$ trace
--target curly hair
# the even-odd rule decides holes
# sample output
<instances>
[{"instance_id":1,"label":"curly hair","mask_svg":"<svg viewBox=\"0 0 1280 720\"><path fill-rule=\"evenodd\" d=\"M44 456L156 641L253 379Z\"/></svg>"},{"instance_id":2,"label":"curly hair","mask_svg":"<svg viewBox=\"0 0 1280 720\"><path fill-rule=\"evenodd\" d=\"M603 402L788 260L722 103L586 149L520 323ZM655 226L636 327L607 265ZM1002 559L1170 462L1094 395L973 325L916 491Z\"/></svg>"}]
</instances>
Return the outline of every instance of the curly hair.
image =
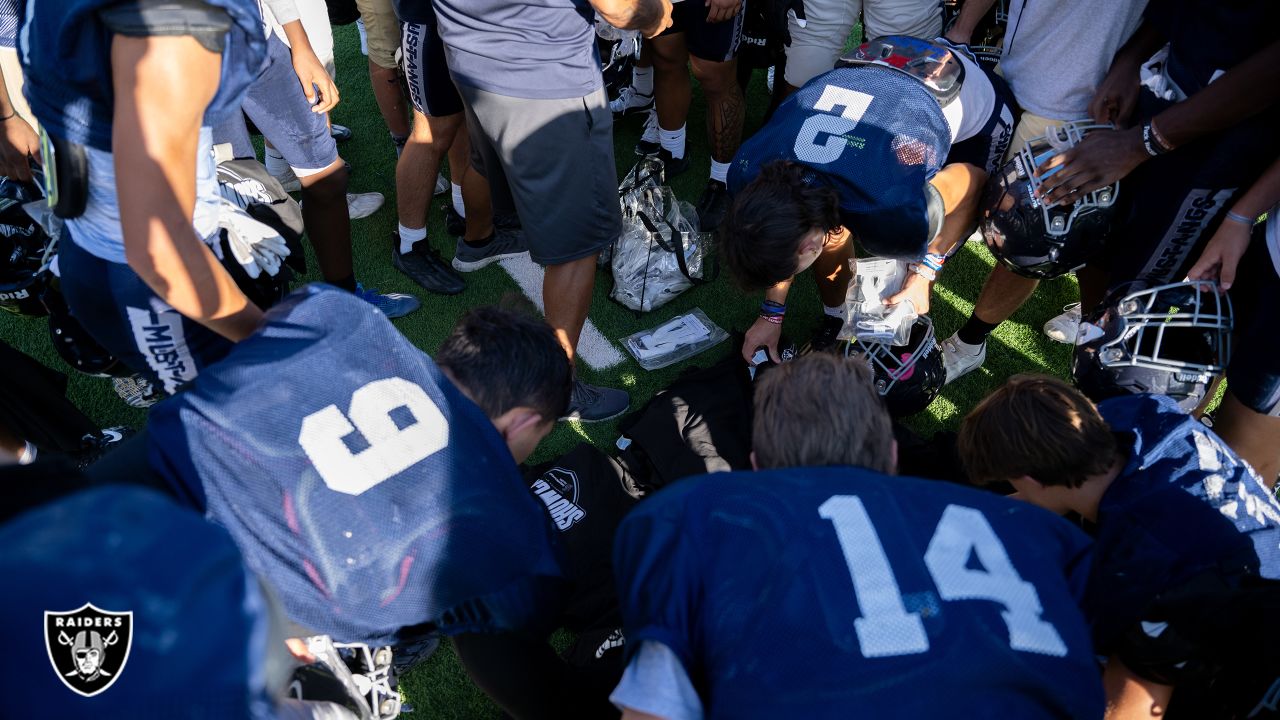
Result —
<instances>
[{"instance_id":1,"label":"curly hair","mask_svg":"<svg viewBox=\"0 0 1280 720\"><path fill-rule=\"evenodd\" d=\"M721 256L735 280L744 290L751 291L767 288L793 276L796 272L798 248L805 235L815 230L826 233L841 225L838 194L833 188L814 182L812 171L796 162L776 161L763 166L759 175L737 194L720 228L719 244Z\"/></svg>"}]
</instances>

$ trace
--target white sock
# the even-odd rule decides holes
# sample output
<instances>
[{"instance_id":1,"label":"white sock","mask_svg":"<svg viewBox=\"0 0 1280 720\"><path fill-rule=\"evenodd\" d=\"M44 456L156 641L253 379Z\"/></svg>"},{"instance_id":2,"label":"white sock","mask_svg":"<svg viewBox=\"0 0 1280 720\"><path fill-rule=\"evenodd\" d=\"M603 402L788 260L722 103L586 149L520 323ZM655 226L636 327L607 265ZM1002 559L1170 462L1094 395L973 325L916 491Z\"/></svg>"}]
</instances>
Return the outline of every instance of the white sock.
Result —
<instances>
[{"instance_id":1,"label":"white sock","mask_svg":"<svg viewBox=\"0 0 1280 720\"><path fill-rule=\"evenodd\" d=\"M290 171L290 167L281 154L273 148L267 146L264 153L264 164L269 174L278 177L284 175Z\"/></svg>"},{"instance_id":2,"label":"white sock","mask_svg":"<svg viewBox=\"0 0 1280 720\"><path fill-rule=\"evenodd\" d=\"M824 304L823 309L824 315L832 317L839 318L843 320L845 316L843 305L833 307L825 306Z\"/></svg>"},{"instance_id":3,"label":"white sock","mask_svg":"<svg viewBox=\"0 0 1280 720\"><path fill-rule=\"evenodd\" d=\"M465 210L462 192L462 186L455 183L451 183L452 197L452 204L455 211L460 216L465 218Z\"/></svg>"},{"instance_id":4,"label":"white sock","mask_svg":"<svg viewBox=\"0 0 1280 720\"><path fill-rule=\"evenodd\" d=\"M667 150L673 158L684 158L686 147L686 125L682 124L677 130L668 130L664 129L659 126L659 141L662 148Z\"/></svg>"},{"instance_id":5,"label":"white sock","mask_svg":"<svg viewBox=\"0 0 1280 720\"><path fill-rule=\"evenodd\" d=\"M425 240L427 236L427 230L425 226L421 228L408 228L402 224L399 224L398 229L400 248L400 253L403 254L410 252L414 243L421 240Z\"/></svg>"},{"instance_id":6,"label":"white sock","mask_svg":"<svg viewBox=\"0 0 1280 720\"><path fill-rule=\"evenodd\" d=\"M653 96L653 67L646 68L634 67L633 72L632 86L640 95Z\"/></svg>"},{"instance_id":7,"label":"white sock","mask_svg":"<svg viewBox=\"0 0 1280 720\"><path fill-rule=\"evenodd\" d=\"M712 159L710 166L710 178L727 184L727 174L731 163L721 163Z\"/></svg>"}]
</instances>

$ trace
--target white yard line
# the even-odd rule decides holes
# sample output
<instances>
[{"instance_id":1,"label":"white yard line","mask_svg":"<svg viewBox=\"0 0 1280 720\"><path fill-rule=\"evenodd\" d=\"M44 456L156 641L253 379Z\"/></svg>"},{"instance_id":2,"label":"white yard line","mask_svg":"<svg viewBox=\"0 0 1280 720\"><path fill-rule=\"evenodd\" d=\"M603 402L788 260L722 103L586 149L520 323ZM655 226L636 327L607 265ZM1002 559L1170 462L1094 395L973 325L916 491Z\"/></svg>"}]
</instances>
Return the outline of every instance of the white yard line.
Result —
<instances>
[{"instance_id":1,"label":"white yard line","mask_svg":"<svg viewBox=\"0 0 1280 720\"><path fill-rule=\"evenodd\" d=\"M588 318L584 326L577 347L577 356L590 367L595 370L602 370L621 364L626 356L597 329ZM536 304L540 311L545 311L542 295L543 269L525 254L517 257L503 259L499 263L518 285L524 294Z\"/></svg>"}]
</instances>

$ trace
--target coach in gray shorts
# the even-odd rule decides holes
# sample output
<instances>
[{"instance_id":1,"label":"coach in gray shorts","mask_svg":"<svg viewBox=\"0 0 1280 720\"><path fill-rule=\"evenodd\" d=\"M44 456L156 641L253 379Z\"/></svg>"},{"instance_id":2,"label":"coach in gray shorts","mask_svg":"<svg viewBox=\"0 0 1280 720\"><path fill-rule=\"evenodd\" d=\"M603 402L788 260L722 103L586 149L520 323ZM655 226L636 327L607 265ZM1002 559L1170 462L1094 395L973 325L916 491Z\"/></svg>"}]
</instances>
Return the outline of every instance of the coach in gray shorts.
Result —
<instances>
[{"instance_id":1,"label":"coach in gray shorts","mask_svg":"<svg viewBox=\"0 0 1280 720\"><path fill-rule=\"evenodd\" d=\"M597 253L620 234L621 220L617 199L611 116L603 86L593 24L595 11L615 26L655 35L670 24L670 0L433 0L450 70L463 100L476 169L488 178L494 213L517 212L522 224L532 259L546 267L542 290L547 319L572 357L591 302ZM630 402L624 391L593 386L576 381L568 417L583 420L604 420L623 413Z\"/></svg>"}]
</instances>

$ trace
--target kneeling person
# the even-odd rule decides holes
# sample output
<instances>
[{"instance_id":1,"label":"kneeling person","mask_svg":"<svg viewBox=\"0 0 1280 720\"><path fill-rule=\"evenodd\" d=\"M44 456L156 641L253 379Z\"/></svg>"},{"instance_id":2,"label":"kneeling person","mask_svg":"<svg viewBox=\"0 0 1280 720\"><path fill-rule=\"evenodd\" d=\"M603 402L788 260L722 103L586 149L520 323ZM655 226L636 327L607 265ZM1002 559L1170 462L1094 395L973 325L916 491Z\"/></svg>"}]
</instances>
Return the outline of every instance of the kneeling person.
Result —
<instances>
[{"instance_id":1,"label":"kneeling person","mask_svg":"<svg viewBox=\"0 0 1280 720\"><path fill-rule=\"evenodd\" d=\"M852 276L848 267L855 238L870 254L917 263L901 291L891 301L911 300L919 314L928 313L930 289L946 259L974 227L982 187L1007 148L1014 119L1011 98L1002 80L985 72L963 48L915 38L890 36L867 43L840 61L842 66L817 77L780 106L768 124L740 148L729 173L729 190L736 197L722 228L723 255L732 273L747 290L766 289L762 316L747 333L742 355L748 359L763 344L775 358L787 293L795 275L813 266L825 312L814 345L832 344L842 324L841 308Z\"/></svg>"},{"instance_id":2,"label":"kneeling person","mask_svg":"<svg viewBox=\"0 0 1280 720\"><path fill-rule=\"evenodd\" d=\"M1089 541L1082 533L1049 514L993 495L934 481L893 477L897 456L891 425L864 364L817 352L779 366L764 376L757 387L753 433L755 473L720 473L683 480L644 500L625 519L615 539L615 561L630 659L613 699L627 718L925 716L986 717L994 707L1012 718L1101 717L1102 692L1085 621L1076 604L1088 571ZM919 692L920 677L929 677L930 692Z\"/></svg>"},{"instance_id":3,"label":"kneeling person","mask_svg":"<svg viewBox=\"0 0 1280 720\"><path fill-rule=\"evenodd\" d=\"M559 598L564 582L546 513L528 491L517 468L552 427L569 400L571 365L549 327L540 321L487 307L464 315L433 360L400 335L373 306L335 288L313 285L293 293L268 313L263 329L244 341L187 392L154 409L149 422L151 465L183 496L230 532L251 568L278 589L289 618L313 634L327 634L339 641L396 646L398 655L432 635L495 632L524 627Z\"/></svg>"},{"instance_id":4,"label":"kneeling person","mask_svg":"<svg viewBox=\"0 0 1280 720\"><path fill-rule=\"evenodd\" d=\"M1190 640L1208 629L1193 606L1190 624L1174 621L1168 599L1212 588L1222 597L1253 595L1262 578L1280 579L1280 506L1260 478L1209 430L1163 395L1129 395L1106 400L1095 406L1084 395L1057 378L1018 375L986 399L965 418L959 436L959 453L971 477L978 482L1009 482L1026 501L1061 514L1073 511L1096 526L1095 564L1086 605L1099 655L1109 658L1105 670L1110 718L1144 718L1171 712L1170 717L1243 717L1262 705L1277 677L1257 661L1265 623L1243 612L1217 614L1211 643ZM1229 671L1203 672L1223 660Z\"/></svg>"}]
</instances>

